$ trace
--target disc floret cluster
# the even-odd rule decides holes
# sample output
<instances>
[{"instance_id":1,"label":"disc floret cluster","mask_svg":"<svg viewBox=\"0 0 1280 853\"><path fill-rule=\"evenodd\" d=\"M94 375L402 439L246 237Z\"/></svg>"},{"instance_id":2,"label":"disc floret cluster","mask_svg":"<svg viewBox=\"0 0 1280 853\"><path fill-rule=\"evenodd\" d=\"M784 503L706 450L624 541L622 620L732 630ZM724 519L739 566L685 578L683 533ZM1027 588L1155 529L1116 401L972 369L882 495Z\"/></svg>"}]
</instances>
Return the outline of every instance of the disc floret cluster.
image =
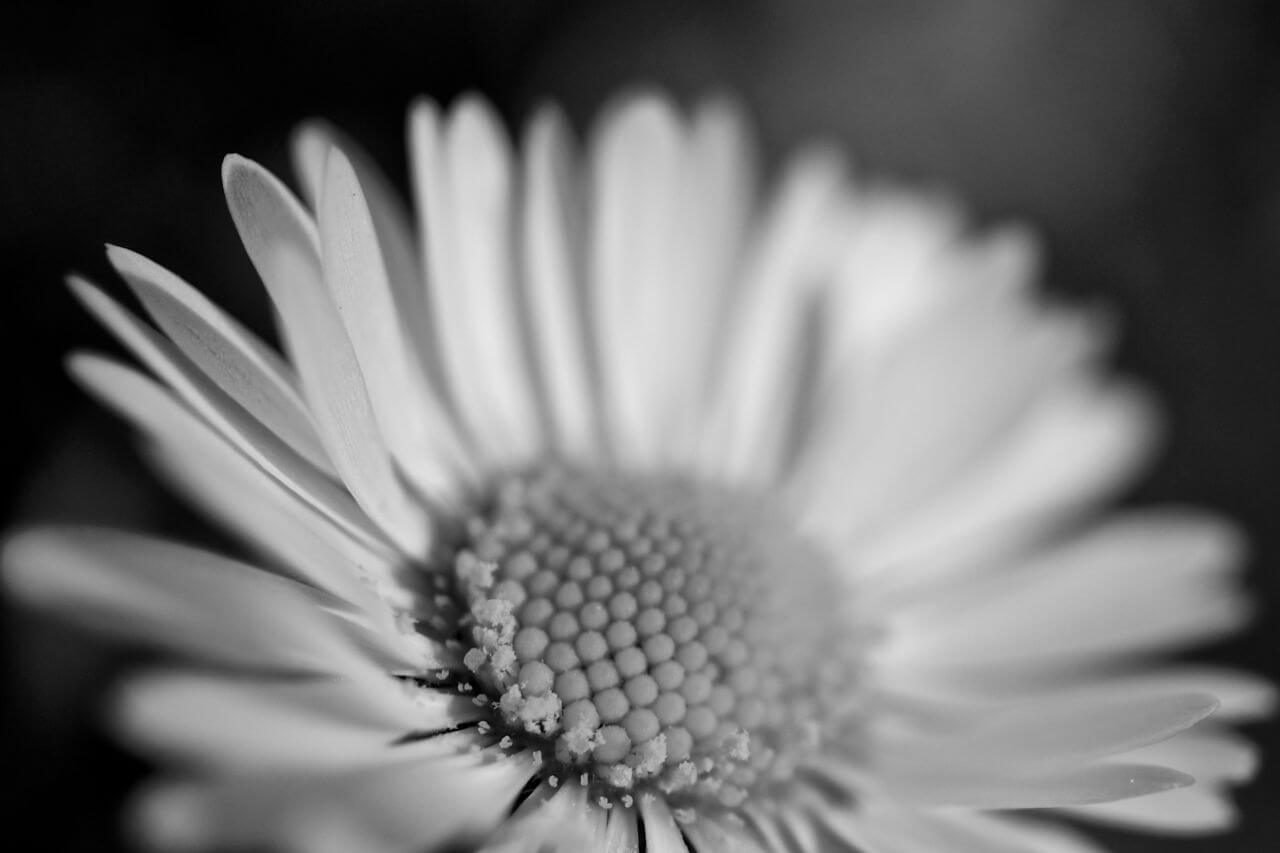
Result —
<instances>
[{"instance_id":1,"label":"disc floret cluster","mask_svg":"<svg viewBox=\"0 0 1280 853\"><path fill-rule=\"evenodd\" d=\"M836 599L835 578L822 556L785 528L762 502L678 477L588 472L556 463L501 478L465 523L448 554L461 613L458 636L472 680L464 686L492 708L494 734L534 751L546 774L580 779L606 800L631 804L636 789L657 788L672 802L734 808L756 790L786 783L798 762L818 748L832 717L848 710L857 682L856 644L832 631L842 620L808 618Z\"/></svg>"}]
</instances>

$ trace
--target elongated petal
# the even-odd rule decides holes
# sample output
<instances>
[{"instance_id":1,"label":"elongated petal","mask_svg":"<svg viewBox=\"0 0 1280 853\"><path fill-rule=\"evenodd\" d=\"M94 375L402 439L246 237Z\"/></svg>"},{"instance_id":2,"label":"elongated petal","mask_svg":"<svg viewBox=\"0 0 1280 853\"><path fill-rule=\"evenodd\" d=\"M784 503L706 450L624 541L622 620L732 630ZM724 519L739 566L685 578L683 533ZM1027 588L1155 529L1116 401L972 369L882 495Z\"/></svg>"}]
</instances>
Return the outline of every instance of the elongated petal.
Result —
<instances>
[{"instance_id":1,"label":"elongated petal","mask_svg":"<svg viewBox=\"0 0 1280 853\"><path fill-rule=\"evenodd\" d=\"M101 291L86 281L72 277L68 282L77 298L150 369L176 392L181 399L237 449L278 477L289 479L294 471L293 484L298 489L312 483L320 494L330 490L321 483L330 467L321 449L304 438L296 444L290 428L273 429L195 368L173 345ZM310 429L305 420L294 425L305 431Z\"/></svg>"},{"instance_id":2,"label":"elongated petal","mask_svg":"<svg viewBox=\"0 0 1280 853\"><path fill-rule=\"evenodd\" d=\"M134 823L143 839L159 849L188 850L255 847L291 850L357 850L370 853L407 853L450 846L472 847L508 815L514 798L532 772L527 762L464 754L431 761L399 762L375 769L332 775L300 775L276 774L209 781L172 781L154 786L137 800ZM333 846L334 839L355 847Z\"/></svg>"},{"instance_id":3,"label":"elongated petal","mask_svg":"<svg viewBox=\"0 0 1280 853\"><path fill-rule=\"evenodd\" d=\"M324 277L360 368L376 420L396 461L422 493L447 499L458 486L459 474L454 468L464 459L443 406L431 391L416 352L406 330L403 306L398 302L383 257L373 219L354 169L341 150L330 148L319 211Z\"/></svg>"},{"instance_id":4,"label":"elongated petal","mask_svg":"<svg viewBox=\"0 0 1280 853\"><path fill-rule=\"evenodd\" d=\"M844 525L851 535L868 536L906 515L937 492L1000 451L1009 436L1015 435L1037 403L1057 393L1062 384L1076 382L1083 361L1097 351L1099 334L1080 316L1053 313L1020 300L973 299L926 324L873 368L857 363L835 375L823 389L825 404L818 444L823 449L811 453L813 500L831 516L831 526Z\"/></svg>"},{"instance_id":5,"label":"elongated petal","mask_svg":"<svg viewBox=\"0 0 1280 853\"><path fill-rule=\"evenodd\" d=\"M410 147L431 311L435 319L438 349L449 383L449 392L468 431L487 460L500 463L525 455L541 443L539 418L531 396L530 352L513 267L513 156L505 135L491 110L476 99L460 103L445 122L431 104L416 105L410 116Z\"/></svg>"},{"instance_id":6,"label":"elongated petal","mask_svg":"<svg viewBox=\"0 0 1280 853\"><path fill-rule=\"evenodd\" d=\"M273 351L181 279L143 256L118 247L108 246L107 255L161 329L214 384L312 464L329 474L332 468L296 384L296 375Z\"/></svg>"},{"instance_id":7,"label":"elongated petal","mask_svg":"<svg viewBox=\"0 0 1280 853\"><path fill-rule=\"evenodd\" d=\"M583 215L583 199L576 195L568 127L560 113L545 108L532 119L525 146L525 185L521 223L531 335L541 378L539 399L545 410L552 446L571 455L584 456L600 448L599 402L595 385L599 379L584 312L587 301Z\"/></svg>"},{"instance_id":8,"label":"elongated petal","mask_svg":"<svg viewBox=\"0 0 1280 853\"><path fill-rule=\"evenodd\" d=\"M887 654L907 666L910 660L938 668L965 663L1015 665L1119 656L1210 636L1237 626L1246 615L1245 605L1233 582L1232 571L1239 563L1242 545L1238 532L1222 521L1188 512L1150 513L1110 521L1023 566L975 578L952 593L936 598L905 619Z\"/></svg>"},{"instance_id":9,"label":"elongated petal","mask_svg":"<svg viewBox=\"0 0 1280 853\"><path fill-rule=\"evenodd\" d=\"M1245 722L1259 719L1272 713L1277 703L1277 687L1260 677L1243 672L1205 665L1178 665L1134 673L1121 673L1114 677L1130 695L1145 695L1186 691L1196 691L1213 695L1221 704L1213 719L1222 722Z\"/></svg>"},{"instance_id":10,"label":"elongated petal","mask_svg":"<svg viewBox=\"0 0 1280 853\"><path fill-rule=\"evenodd\" d=\"M732 317L730 307L742 272L741 259L754 201L754 156L745 120L736 103L723 97L700 102L683 122L671 200L675 211L667 217L672 240L667 261L672 269L653 281L655 312L661 318L654 346L662 404L670 407L670 415L657 427L665 437L661 458L663 464L696 470L703 452L706 402L718 385L718 355Z\"/></svg>"},{"instance_id":11,"label":"elongated petal","mask_svg":"<svg viewBox=\"0 0 1280 853\"><path fill-rule=\"evenodd\" d=\"M677 237L688 211L677 204L677 189L684 176L681 158L682 132L673 105L659 96L640 95L615 107L615 114L602 120L590 147L592 214L589 273L593 285L591 307L600 363L605 413L615 449L628 464L656 464L668 446L684 439L671 433L672 407L663 383L670 375L671 359L682 355L663 332L672 291L681 292L683 281L676 253Z\"/></svg>"},{"instance_id":12,"label":"elongated petal","mask_svg":"<svg viewBox=\"0 0 1280 853\"><path fill-rule=\"evenodd\" d=\"M604 853L631 853L639 848L638 822L634 809L620 809L616 807L608 813Z\"/></svg>"},{"instance_id":13,"label":"elongated petal","mask_svg":"<svg viewBox=\"0 0 1280 853\"><path fill-rule=\"evenodd\" d=\"M189 444L203 449L223 440L208 424L178 402L165 390L136 371L98 356L80 354L72 357L68 364L71 374L90 391L145 432L171 444ZM267 474L357 539L385 549L385 540L346 492L268 434L262 434L257 442L244 445L251 458Z\"/></svg>"},{"instance_id":14,"label":"elongated petal","mask_svg":"<svg viewBox=\"0 0 1280 853\"><path fill-rule=\"evenodd\" d=\"M1022 809L1094 804L1136 797L1191 785L1195 779L1178 771L1158 766L1127 764L1100 764L1052 775L1021 777L1005 774L977 777L970 773L950 776L934 775L887 781L894 796L918 806L951 806L984 809Z\"/></svg>"},{"instance_id":15,"label":"elongated petal","mask_svg":"<svg viewBox=\"0 0 1280 853\"><path fill-rule=\"evenodd\" d=\"M1237 809L1218 787L1198 785L1155 794L1130 800L1064 809L1064 813L1095 823L1120 827L1125 829L1173 835L1199 835L1222 832L1233 827L1238 819Z\"/></svg>"},{"instance_id":16,"label":"elongated petal","mask_svg":"<svg viewBox=\"0 0 1280 853\"><path fill-rule=\"evenodd\" d=\"M331 149L340 150L352 166L368 205L382 258L398 310L402 316L412 355L421 358L429 351L425 337L429 324L423 281L409 215L404 203L378 167L363 149L350 138L326 122L313 120L305 123L295 132L292 142L295 165L310 187L312 208L318 211L327 160Z\"/></svg>"},{"instance_id":17,"label":"elongated petal","mask_svg":"<svg viewBox=\"0 0 1280 853\"><path fill-rule=\"evenodd\" d=\"M408 554L425 554L429 531L423 511L405 491L385 446L354 351L325 285L315 227L298 202L279 181L253 162L233 156L225 160L223 178L229 206L248 253L278 309L288 349L300 375L304 391L331 459L357 502Z\"/></svg>"},{"instance_id":18,"label":"elongated petal","mask_svg":"<svg viewBox=\"0 0 1280 853\"><path fill-rule=\"evenodd\" d=\"M687 848L682 839L679 827L670 809L663 798L654 796L647 797L641 796L638 801L640 814L644 828L646 848L654 853L685 853Z\"/></svg>"},{"instance_id":19,"label":"elongated petal","mask_svg":"<svg viewBox=\"0 0 1280 853\"><path fill-rule=\"evenodd\" d=\"M904 772L928 773L931 766L946 774L968 766L977 776L1001 766L1025 774L1031 769L1050 769L1076 766L1097 758L1124 753L1164 740L1204 719L1217 708L1217 700L1205 694L1133 696L1122 692L1086 693L1076 696L1063 696L984 715L980 721L955 734L902 739L881 745L886 752L882 761L896 765L889 772L898 772L896 762L900 762Z\"/></svg>"},{"instance_id":20,"label":"elongated petal","mask_svg":"<svg viewBox=\"0 0 1280 853\"><path fill-rule=\"evenodd\" d=\"M681 829L692 842L699 853L766 853L765 848L761 846L757 838L746 829L728 821L704 820L695 820Z\"/></svg>"},{"instance_id":21,"label":"elongated petal","mask_svg":"<svg viewBox=\"0 0 1280 853\"><path fill-rule=\"evenodd\" d=\"M911 594L975 571L981 572L1073 520L1086 509L1111 496L1149 458L1154 447L1157 415L1149 394L1125 383L1100 384L1090 380L1068 385L1041 402L995 454L938 492L934 498L846 547L858 549L857 572L873 585L867 594Z\"/></svg>"},{"instance_id":22,"label":"elongated petal","mask_svg":"<svg viewBox=\"0 0 1280 853\"><path fill-rule=\"evenodd\" d=\"M891 815L873 814L861 822L865 828L869 853L923 853L928 850L945 850L949 853L1089 853L1102 853L1102 849L1078 833L1043 823L975 813L948 813L908 812Z\"/></svg>"},{"instance_id":23,"label":"elongated petal","mask_svg":"<svg viewBox=\"0 0 1280 853\"><path fill-rule=\"evenodd\" d=\"M392 569L386 555L378 556L352 539L225 443L213 442L177 444L161 439L152 445L150 452L160 472L187 497L242 538L250 548L269 556L271 564L290 576L362 608L367 604L373 578L388 578Z\"/></svg>"},{"instance_id":24,"label":"elongated petal","mask_svg":"<svg viewBox=\"0 0 1280 853\"><path fill-rule=\"evenodd\" d=\"M360 665L357 656L301 585L212 553L135 534L101 528L55 527L34 529L9 539L4 554L9 582L27 598L43 605L57 605L70 617L101 630L216 662L255 669L339 673Z\"/></svg>"},{"instance_id":25,"label":"elongated petal","mask_svg":"<svg viewBox=\"0 0 1280 853\"><path fill-rule=\"evenodd\" d=\"M579 784L566 784L553 787L546 783L525 800L490 842L481 849L480 853L570 853L589 850L600 851L607 849L606 830L606 812L587 799L586 791Z\"/></svg>"},{"instance_id":26,"label":"elongated petal","mask_svg":"<svg viewBox=\"0 0 1280 853\"><path fill-rule=\"evenodd\" d=\"M820 344L806 324L806 313L820 306L815 293L824 276L822 261L835 234L828 224L836 210L845 175L842 161L830 153L818 150L796 160L781 183L743 263L743 282L739 285L733 320L728 325L708 408L702 467L710 474L764 486L781 478L792 461L801 435L802 408L817 376L805 373L812 347Z\"/></svg>"},{"instance_id":27,"label":"elongated petal","mask_svg":"<svg viewBox=\"0 0 1280 853\"><path fill-rule=\"evenodd\" d=\"M163 757L231 770L283 771L304 769L325 770L395 761L393 743L411 731L447 730L481 713L469 700L455 694L432 706L414 704L405 687L371 668L355 678L282 681L175 672L154 673L128 680L114 702L114 722L133 743Z\"/></svg>"}]
</instances>

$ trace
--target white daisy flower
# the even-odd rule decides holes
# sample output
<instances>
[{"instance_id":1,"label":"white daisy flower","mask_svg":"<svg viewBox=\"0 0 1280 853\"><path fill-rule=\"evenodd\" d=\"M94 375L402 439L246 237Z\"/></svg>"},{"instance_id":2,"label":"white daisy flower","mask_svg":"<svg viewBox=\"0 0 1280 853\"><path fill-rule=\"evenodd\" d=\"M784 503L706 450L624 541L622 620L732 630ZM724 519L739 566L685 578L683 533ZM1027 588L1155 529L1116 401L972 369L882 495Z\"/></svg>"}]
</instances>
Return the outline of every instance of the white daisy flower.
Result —
<instances>
[{"instance_id":1,"label":"white daisy flower","mask_svg":"<svg viewBox=\"0 0 1280 853\"><path fill-rule=\"evenodd\" d=\"M1159 661L1162 654L1236 629L1249 609L1236 584L1241 541L1229 523L1187 508L1091 515L1142 463L1157 418L1144 392L1105 374L1106 327L1097 317L1049 305L1035 289L1035 240L1016 227L974 236L948 203L850 182L832 151L801 154L759 195L749 136L734 108L711 102L684 116L661 96L637 95L616 104L591 132L581 156L557 111L537 112L517 150L482 101L414 105L409 123L414 219L363 155L325 125L304 126L293 146L305 203L259 165L232 155L222 173L232 215L278 314L284 358L163 267L119 247L108 255L160 331L82 279L72 288L150 372L97 355L74 355L70 370L96 397L137 425L165 476L248 544L254 564L126 531L55 527L20 532L6 546L8 582L28 598L168 652L178 663L127 679L112 707L120 731L170 771L138 795L136 824L150 847L175 850L249 846L302 851L543 850L676 851L1096 851L1059 817L1175 833L1223 829L1234 819L1224 790L1250 776L1255 753L1229 726L1268 711L1270 687L1246 674Z\"/></svg>"}]
</instances>

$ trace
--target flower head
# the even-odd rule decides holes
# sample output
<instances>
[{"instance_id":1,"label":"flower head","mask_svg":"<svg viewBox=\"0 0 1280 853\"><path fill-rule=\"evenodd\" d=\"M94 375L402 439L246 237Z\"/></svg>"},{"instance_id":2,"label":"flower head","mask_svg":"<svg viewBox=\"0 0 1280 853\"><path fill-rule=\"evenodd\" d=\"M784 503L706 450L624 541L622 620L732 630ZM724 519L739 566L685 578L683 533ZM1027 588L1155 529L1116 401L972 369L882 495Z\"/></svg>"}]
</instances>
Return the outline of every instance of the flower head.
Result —
<instances>
[{"instance_id":1,"label":"flower head","mask_svg":"<svg viewBox=\"0 0 1280 853\"><path fill-rule=\"evenodd\" d=\"M1235 629L1248 610L1232 575L1242 545L1229 524L1194 510L1139 510L1098 519L1092 511L1131 476L1150 444L1156 417L1142 390L1105 375L1106 326L1099 317L1051 305L1035 289L1035 240L1017 227L973 235L948 203L851 182L830 150L796 156L770 188L757 190L748 134L734 108L710 102L686 116L654 94L621 100L595 127L581 156L557 112L538 112L515 151L488 106L469 98L447 112L421 102L410 113L414 219L363 155L325 125L303 127L294 146L305 204L253 161L229 156L223 177L234 222L277 310L283 357L167 270L123 248L107 252L160 331L81 278L71 287L152 374L94 354L71 358L75 378L144 433L147 451L174 485L245 541L251 562L119 530L45 527L14 535L5 551L9 582L29 597L169 652L179 663L128 678L114 703L119 730L171 770L138 797L139 826L151 846L168 849L261 845L291 850L570 849L674 851L855 849L873 851L1097 849L1053 815L1167 831L1216 830L1232 821L1224 788L1250 775L1253 750L1227 727L1268 710L1270 688L1244 674L1158 662L1159 654Z\"/></svg>"}]
</instances>

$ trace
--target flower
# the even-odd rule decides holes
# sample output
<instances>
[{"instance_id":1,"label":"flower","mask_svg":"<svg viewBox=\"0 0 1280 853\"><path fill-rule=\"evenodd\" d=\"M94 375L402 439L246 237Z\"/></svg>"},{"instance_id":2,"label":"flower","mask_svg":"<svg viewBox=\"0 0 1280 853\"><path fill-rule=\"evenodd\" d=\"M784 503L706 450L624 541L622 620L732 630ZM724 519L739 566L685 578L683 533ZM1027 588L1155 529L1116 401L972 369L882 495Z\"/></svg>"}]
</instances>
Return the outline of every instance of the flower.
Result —
<instances>
[{"instance_id":1,"label":"flower","mask_svg":"<svg viewBox=\"0 0 1280 853\"><path fill-rule=\"evenodd\" d=\"M94 354L71 358L73 376L145 434L147 450L169 481L245 541L253 563L126 531L46 526L15 534L6 545L7 581L28 598L168 652L176 662L127 678L113 700L113 720L127 739L171 769L137 797L137 827L156 849L261 846L291 850L560 849L637 850L1089 851L1098 849L1056 816L1170 832L1217 830L1233 821L1225 788L1250 776L1254 751L1229 726L1268 712L1270 686L1245 674L1161 661L1161 654L1236 629L1248 612L1234 576L1242 542L1230 524L1193 509L1095 511L1142 463L1157 420L1146 394L1102 369L1108 334L1102 317L1053 305L1034 290L1036 241L1019 227L972 235L949 203L849 181L838 154L819 148L796 157L758 203L749 137L735 108L713 101L685 116L659 95L622 99L597 125L581 158L555 110L537 112L517 152L484 102L467 98L446 113L425 101L412 108L409 130L417 229L368 159L326 125L304 126L293 146L307 207L258 164L232 155L222 173L232 216L278 314L284 358L170 272L123 248L107 252L160 331L78 277L72 290L154 375Z\"/></svg>"}]
</instances>

